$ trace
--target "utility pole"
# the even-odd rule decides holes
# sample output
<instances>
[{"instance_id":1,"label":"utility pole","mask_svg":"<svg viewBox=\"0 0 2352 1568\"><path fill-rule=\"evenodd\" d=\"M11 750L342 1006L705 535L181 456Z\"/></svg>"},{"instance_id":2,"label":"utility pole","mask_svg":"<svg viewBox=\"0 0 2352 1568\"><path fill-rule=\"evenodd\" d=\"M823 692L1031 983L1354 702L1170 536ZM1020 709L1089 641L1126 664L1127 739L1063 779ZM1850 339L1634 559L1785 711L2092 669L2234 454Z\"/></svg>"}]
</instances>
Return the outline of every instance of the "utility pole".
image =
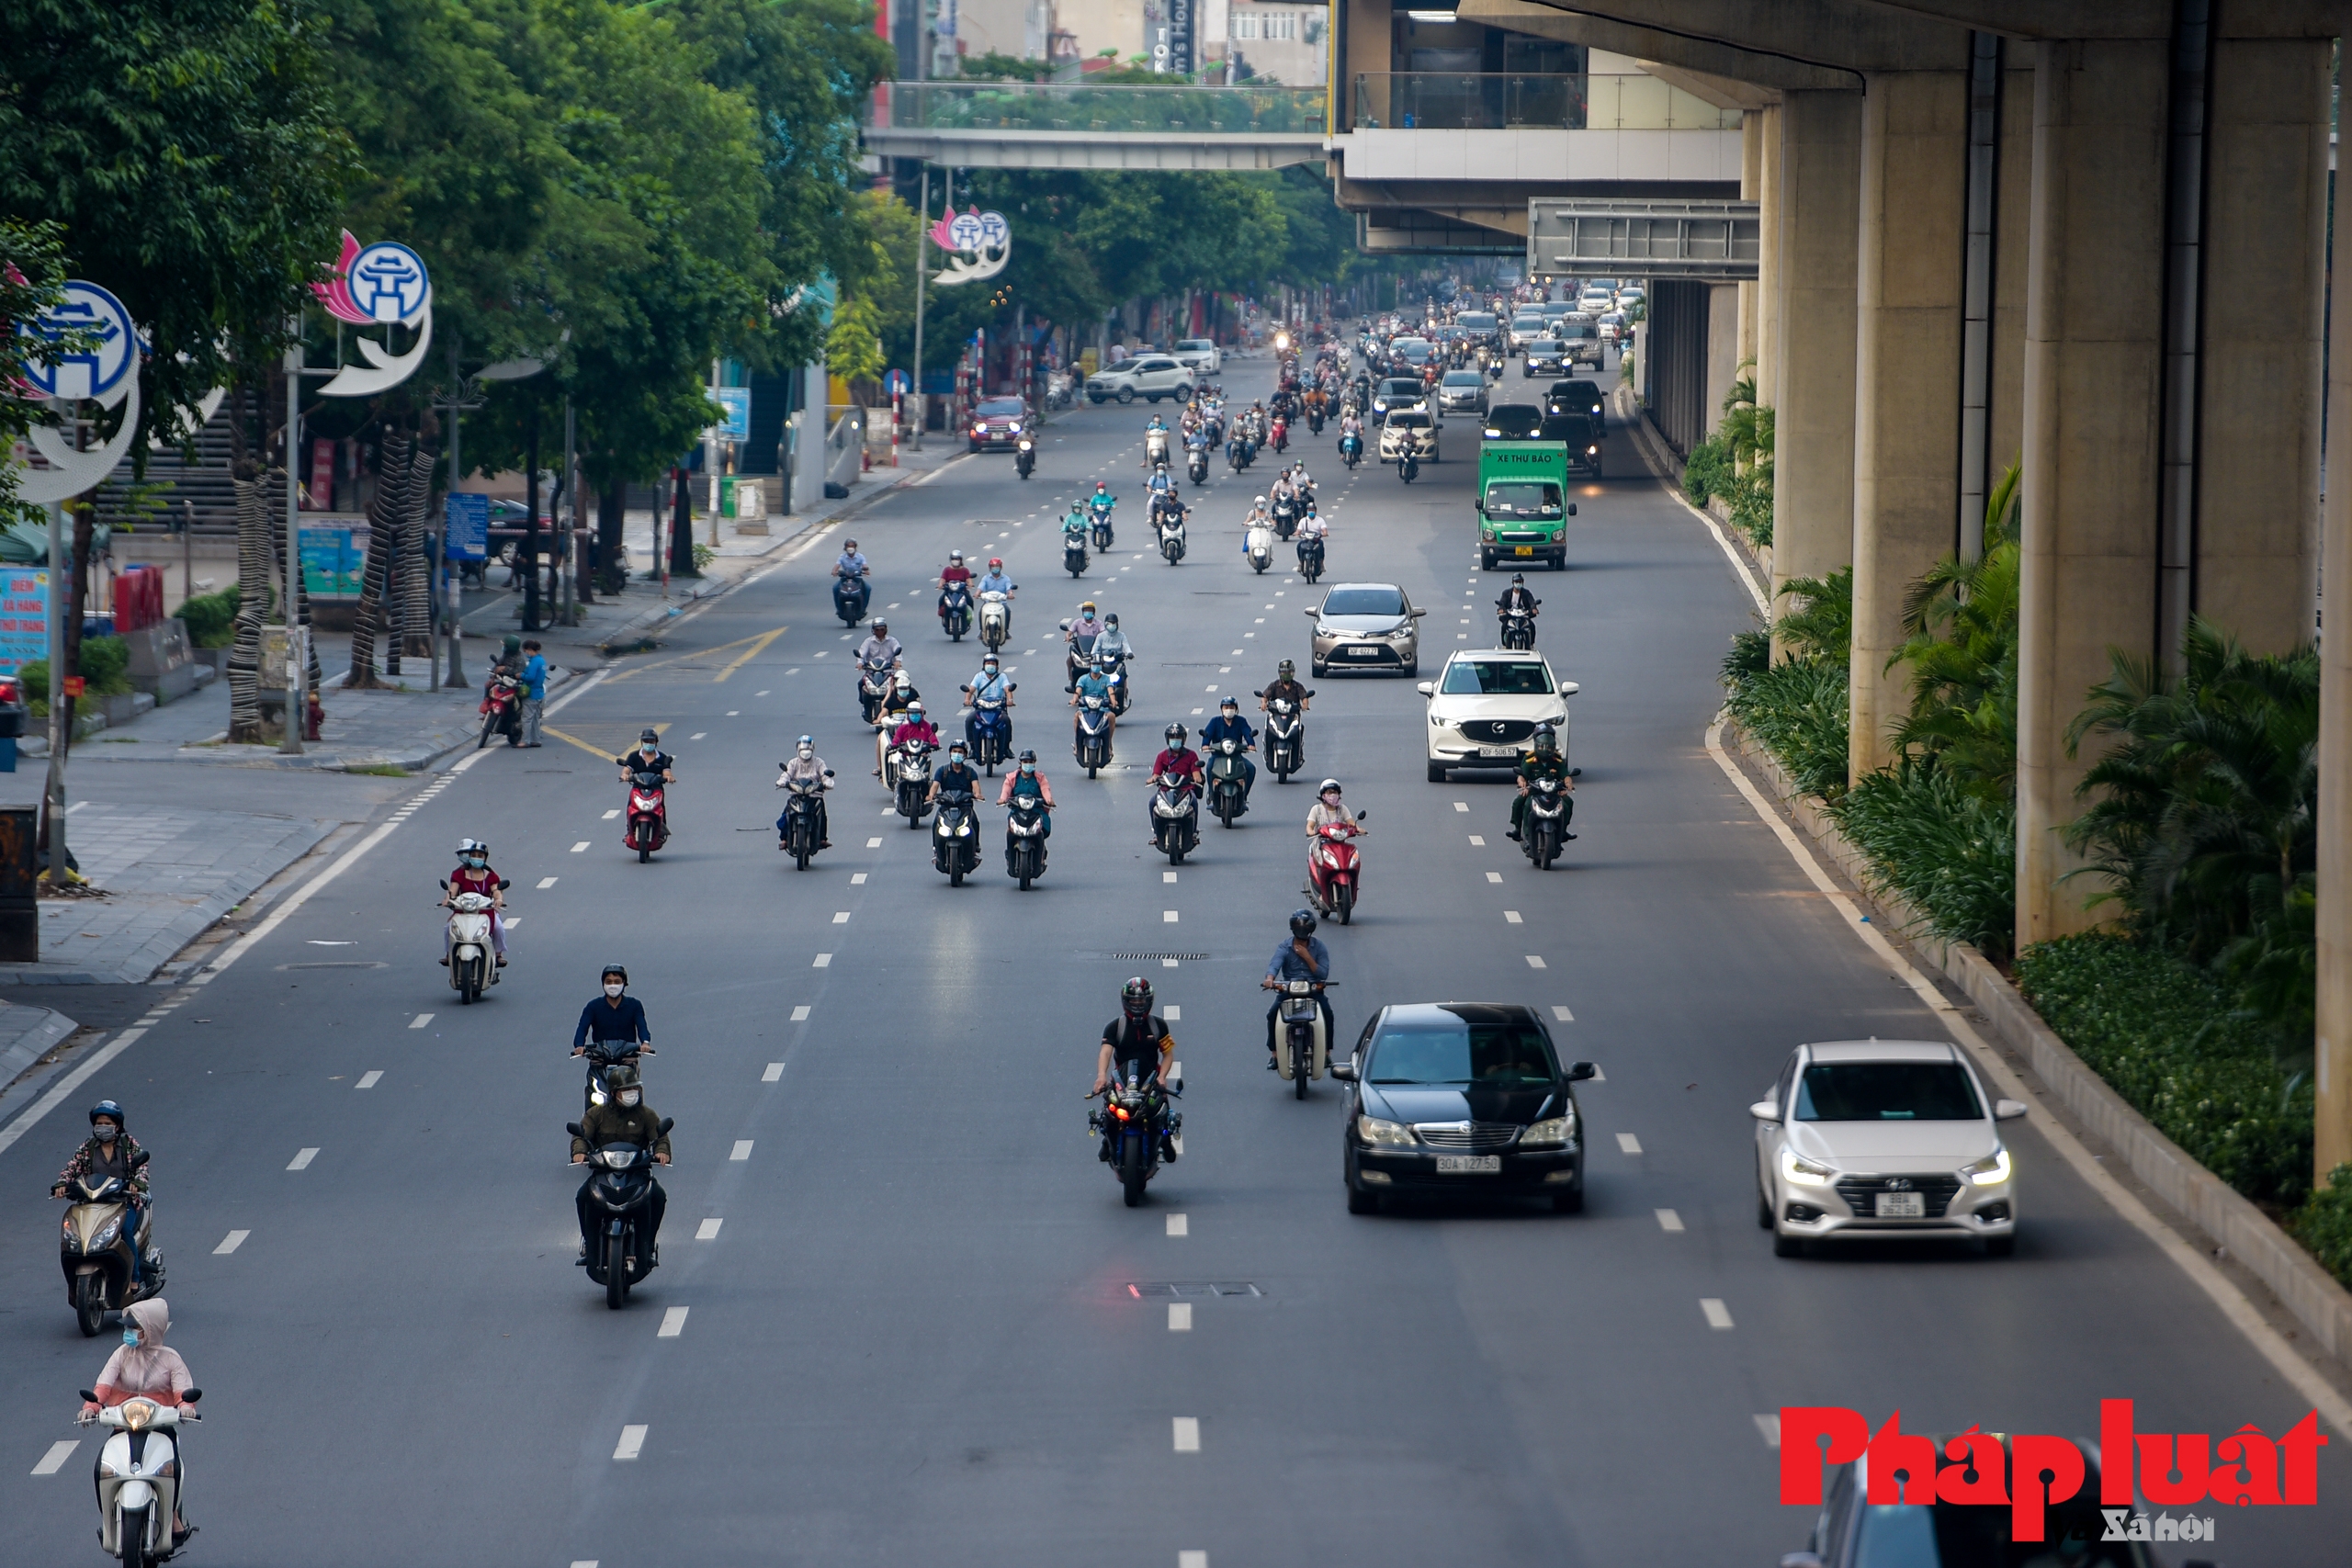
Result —
<instances>
[{"instance_id":1,"label":"utility pole","mask_svg":"<svg viewBox=\"0 0 2352 1568\"><path fill-rule=\"evenodd\" d=\"M929 173L927 164L921 167L916 253L915 259L917 306L914 324L912 385L916 412L912 450L922 451L924 429L927 424L927 403L922 391L923 337L927 276L926 246L927 243Z\"/></svg>"},{"instance_id":2,"label":"utility pole","mask_svg":"<svg viewBox=\"0 0 2352 1568\"><path fill-rule=\"evenodd\" d=\"M52 888L66 886L68 863L64 772L66 734L63 616L74 602L66 582L70 569L62 548L62 502L54 502L49 508L48 550L50 588L48 622L49 703L49 751L46 786L49 840L49 879Z\"/></svg>"},{"instance_id":3,"label":"utility pole","mask_svg":"<svg viewBox=\"0 0 2352 1568\"><path fill-rule=\"evenodd\" d=\"M579 471L576 444L575 411L570 395L565 400L564 424L565 462L563 486L565 501L564 534L558 552L561 624L568 626L577 625L575 583L585 558L580 536L578 495Z\"/></svg>"},{"instance_id":4,"label":"utility pole","mask_svg":"<svg viewBox=\"0 0 2352 1568\"><path fill-rule=\"evenodd\" d=\"M288 665L286 705L280 746L281 755L303 755L302 729L306 709L307 651L297 609L300 569L299 554L300 484L298 458L300 427L300 381L303 355L299 316L294 322L293 340L283 355L288 410L283 426L287 517L281 570L281 613L287 630Z\"/></svg>"}]
</instances>

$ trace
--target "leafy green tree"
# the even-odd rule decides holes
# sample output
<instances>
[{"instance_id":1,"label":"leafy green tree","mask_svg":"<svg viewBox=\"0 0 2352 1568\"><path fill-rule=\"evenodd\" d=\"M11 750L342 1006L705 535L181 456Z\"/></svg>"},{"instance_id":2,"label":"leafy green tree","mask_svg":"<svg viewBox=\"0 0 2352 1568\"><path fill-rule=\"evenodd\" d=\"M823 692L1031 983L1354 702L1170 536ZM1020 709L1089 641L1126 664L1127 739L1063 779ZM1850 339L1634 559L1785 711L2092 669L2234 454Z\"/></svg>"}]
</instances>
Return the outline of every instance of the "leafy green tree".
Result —
<instances>
[{"instance_id":1,"label":"leafy green tree","mask_svg":"<svg viewBox=\"0 0 2352 1568\"><path fill-rule=\"evenodd\" d=\"M1911 709L1894 728L1892 739L1899 752L1936 763L1969 791L1989 800L2014 800L2016 765L2020 550L2015 525L2020 470L2013 462L1988 500L1984 549L1974 560L1949 555L1906 589L1903 613L1906 639L1887 664L1910 666Z\"/></svg>"},{"instance_id":2,"label":"leafy green tree","mask_svg":"<svg viewBox=\"0 0 2352 1568\"><path fill-rule=\"evenodd\" d=\"M0 455L7 452L46 417L43 400L29 394L25 378L36 367L52 364L64 354L96 348L78 332L63 333L55 341L15 330L13 324L32 320L61 298L65 276L61 225L0 217ZM17 502L18 469L12 462L0 462L0 529L21 516L29 523L39 513Z\"/></svg>"}]
</instances>

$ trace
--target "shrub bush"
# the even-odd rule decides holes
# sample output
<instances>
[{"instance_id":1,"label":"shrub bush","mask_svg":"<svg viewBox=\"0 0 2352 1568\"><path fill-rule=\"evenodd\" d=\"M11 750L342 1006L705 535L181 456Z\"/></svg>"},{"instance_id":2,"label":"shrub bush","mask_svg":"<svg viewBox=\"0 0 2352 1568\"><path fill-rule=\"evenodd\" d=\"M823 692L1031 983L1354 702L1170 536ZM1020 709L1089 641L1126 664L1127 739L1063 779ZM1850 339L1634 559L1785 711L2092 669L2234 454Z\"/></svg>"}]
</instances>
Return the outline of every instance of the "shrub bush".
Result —
<instances>
[{"instance_id":1,"label":"shrub bush","mask_svg":"<svg viewBox=\"0 0 2352 1568\"><path fill-rule=\"evenodd\" d=\"M192 645L198 648L225 648L233 641L235 618L239 605L239 589L232 587L212 593L190 598L182 604L175 614L186 625Z\"/></svg>"},{"instance_id":2,"label":"shrub bush","mask_svg":"<svg viewBox=\"0 0 2352 1568\"><path fill-rule=\"evenodd\" d=\"M1997 962L2006 959L2014 943L2015 833L2013 807L1972 793L1954 778L1930 765L1914 765L1871 773L1826 808L1849 838L1871 862L1878 880L1903 896L1920 914L1934 935L1945 941L1966 941Z\"/></svg>"},{"instance_id":3,"label":"shrub bush","mask_svg":"<svg viewBox=\"0 0 2352 1568\"><path fill-rule=\"evenodd\" d=\"M2352 1165L2339 1164L2331 1171L2326 1188L2313 1194L2309 1203L2288 1219L2287 1229L2337 1279L2352 1286Z\"/></svg>"},{"instance_id":4,"label":"shrub bush","mask_svg":"<svg viewBox=\"0 0 2352 1568\"><path fill-rule=\"evenodd\" d=\"M2120 935L2092 932L2037 944L2019 955L2016 969L2020 987L2046 1022L2118 1093L2197 1160L2250 1200L2278 1208L2294 1208L2310 1195L2314 1097L2308 1077L2286 1072L2273 1061L2264 1031L2231 1010L2229 994L2199 967ZM2352 1242L2352 1189L2334 1186L2297 1231L2323 1235L2338 1247Z\"/></svg>"},{"instance_id":5,"label":"shrub bush","mask_svg":"<svg viewBox=\"0 0 2352 1568\"><path fill-rule=\"evenodd\" d=\"M1848 772L1848 671L1842 663L1792 661L1737 678L1725 706L1735 718L1779 759L1802 790L1826 796L1844 792Z\"/></svg>"},{"instance_id":6,"label":"shrub bush","mask_svg":"<svg viewBox=\"0 0 2352 1568\"><path fill-rule=\"evenodd\" d=\"M1694 505L1704 507L1713 495L1727 494L1733 476L1730 454L1720 439L1709 438L1693 448L1687 460L1682 481L1685 494Z\"/></svg>"},{"instance_id":7,"label":"shrub bush","mask_svg":"<svg viewBox=\"0 0 2352 1568\"><path fill-rule=\"evenodd\" d=\"M128 645L120 637L85 637L80 646L80 668L85 681L85 698L125 694L132 690L127 675ZM17 673L29 711L34 716L46 717L50 710L48 696L51 676L48 660L29 661Z\"/></svg>"}]
</instances>

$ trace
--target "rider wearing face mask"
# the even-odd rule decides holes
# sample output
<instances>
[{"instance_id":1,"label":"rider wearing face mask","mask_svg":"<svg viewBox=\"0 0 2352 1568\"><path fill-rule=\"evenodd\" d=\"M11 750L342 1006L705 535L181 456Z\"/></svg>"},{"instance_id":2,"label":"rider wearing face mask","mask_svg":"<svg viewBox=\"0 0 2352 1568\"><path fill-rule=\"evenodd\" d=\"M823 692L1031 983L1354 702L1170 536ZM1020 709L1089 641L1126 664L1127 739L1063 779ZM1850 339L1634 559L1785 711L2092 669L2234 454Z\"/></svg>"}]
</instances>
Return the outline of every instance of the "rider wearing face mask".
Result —
<instances>
[{"instance_id":1,"label":"rider wearing face mask","mask_svg":"<svg viewBox=\"0 0 2352 1568\"><path fill-rule=\"evenodd\" d=\"M148 1259L136 1241L145 1222L143 1216L150 1196L151 1165L134 1164L134 1157L143 1152L139 1143L127 1133L125 1112L117 1101L106 1099L91 1108L88 1117L91 1133L53 1182L51 1198L67 1197L74 1182L95 1176L100 1179L113 1178L122 1181L128 1205L123 1224L133 1241L135 1278L144 1279L148 1272Z\"/></svg>"},{"instance_id":2,"label":"rider wearing face mask","mask_svg":"<svg viewBox=\"0 0 2352 1568\"><path fill-rule=\"evenodd\" d=\"M792 784L814 782L819 791L816 802L819 848L830 848L827 815L822 795L831 785L827 779L828 768L814 750L812 736L803 734L797 741L795 756L784 763L776 787L784 788ZM787 817L780 815L776 824L779 834L779 851L787 848L786 829Z\"/></svg>"},{"instance_id":3,"label":"rider wearing face mask","mask_svg":"<svg viewBox=\"0 0 2352 1568\"><path fill-rule=\"evenodd\" d=\"M638 1067L621 1063L606 1069L606 1100L592 1106L580 1122L581 1134L572 1137L571 1159L574 1165L584 1164L593 1149L609 1144L625 1143L650 1148L657 1164L672 1163L669 1137L660 1130L660 1118L644 1102ZM582 1240L576 1261L583 1266L600 1218L589 1208L593 1177L580 1188L575 1200ZM643 1239L649 1247L655 1242L666 1206L666 1194L658 1181L652 1182Z\"/></svg>"},{"instance_id":4,"label":"rider wearing face mask","mask_svg":"<svg viewBox=\"0 0 2352 1568\"><path fill-rule=\"evenodd\" d=\"M648 1048L651 1043L645 1009L638 998L626 994L628 977L624 965L607 964L602 972L602 995L585 1004L577 1027L572 1055L583 1055L590 1042L626 1042Z\"/></svg>"},{"instance_id":5,"label":"rider wearing face mask","mask_svg":"<svg viewBox=\"0 0 2352 1568\"><path fill-rule=\"evenodd\" d=\"M1018 795L1035 796L1045 807L1041 817L1041 837L1050 838L1051 830L1051 813L1056 804L1048 782L1038 768L1035 750L1024 750L1020 755L1017 769L1003 777L997 805L1009 806Z\"/></svg>"},{"instance_id":6,"label":"rider wearing face mask","mask_svg":"<svg viewBox=\"0 0 2352 1568\"><path fill-rule=\"evenodd\" d=\"M133 1303L124 1310L121 1345L113 1351L91 1390L97 1400L85 1403L77 1419L85 1425L94 1421L102 1408L112 1408L135 1397L170 1407L194 1404L196 1393L191 1373L180 1353L164 1344L169 1326L168 1304L159 1297ZM196 1532L175 1506L172 1549L176 1552ZM184 1492L184 1485L175 1487L175 1503ZM178 1479L184 1483L184 1456Z\"/></svg>"},{"instance_id":7,"label":"rider wearing face mask","mask_svg":"<svg viewBox=\"0 0 2352 1568\"><path fill-rule=\"evenodd\" d=\"M492 945L499 966L507 963L503 916L504 881L489 866L487 844L469 838L462 840L456 850L460 863L448 878L441 907L452 907L455 897L471 892L492 899L491 922ZM450 959L450 935L445 924L445 950L441 964L446 966Z\"/></svg>"}]
</instances>

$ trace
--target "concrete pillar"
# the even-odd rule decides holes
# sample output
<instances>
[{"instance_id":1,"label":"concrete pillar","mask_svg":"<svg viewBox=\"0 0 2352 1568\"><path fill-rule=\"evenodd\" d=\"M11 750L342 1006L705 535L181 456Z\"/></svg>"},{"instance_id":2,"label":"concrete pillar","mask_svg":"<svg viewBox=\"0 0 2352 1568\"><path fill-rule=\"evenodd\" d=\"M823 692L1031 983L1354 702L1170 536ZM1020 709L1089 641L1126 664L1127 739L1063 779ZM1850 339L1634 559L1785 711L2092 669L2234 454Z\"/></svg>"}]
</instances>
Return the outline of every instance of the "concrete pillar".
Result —
<instances>
[{"instance_id":1,"label":"concrete pillar","mask_svg":"<svg viewBox=\"0 0 2352 1568\"><path fill-rule=\"evenodd\" d=\"M1908 708L1905 671L1885 667L1903 639L1902 602L1908 584L1957 546L1962 326L1968 85L1964 71L1874 73L1868 81L1861 112L1853 526L1854 605L1849 746L1849 775L1856 780L1888 761L1887 728Z\"/></svg>"},{"instance_id":2,"label":"concrete pillar","mask_svg":"<svg viewBox=\"0 0 2352 1568\"><path fill-rule=\"evenodd\" d=\"M1994 482L2022 452L2027 260L2030 207L2033 96L2032 50L2023 43L2011 42L2006 53L1996 164L1992 355L1987 444L1989 478Z\"/></svg>"},{"instance_id":3,"label":"concrete pillar","mask_svg":"<svg viewBox=\"0 0 2352 1568\"><path fill-rule=\"evenodd\" d=\"M1785 329L1781 312L1779 237L1776 216L1780 202L1781 144L1781 110L1777 103L1759 110L1761 121L1758 192L1759 212L1759 275L1755 286L1757 322L1755 348L1756 379L1759 400L1766 405L1778 407L1780 346Z\"/></svg>"},{"instance_id":4,"label":"concrete pillar","mask_svg":"<svg viewBox=\"0 0 2352 1568\"><path fill-rule=\"evenodd\" d=\"M1747 201L1761 200L1763 118L1759 109L1747 109L1742 115L1742 170L1740 199ZM1738 314L1735 365L1747 364L1757 359L1759 280L1742 280L1736 285Z\"/></svg>"},{"instance_id":5,"label":"concrete pillar","mask_svg":"<svg viewBox=\"0 0 2352 1568\"><path fill-rule=\"evenodd\" d=\"M1733 384L1740 356L1743 289L1748 286L1738 284L1713 284L1708 286L1705 400L1701 418L1701 435L1711 435L1720 425L1724 402Z\"/></svg>"},{"instance_id":6,"label":"concrete pillar","mask_svg":"<svg viewBox=\"0 0 2352 1568\"><path fill-rule=\"evenodd\" d=\"M2192 600L2196 612L2238 636L2255 652L2279 652L2314 635L2321 451L2331 46L2328 39L2222 39L2212 43L2212 87L2206 141L2205 315L2198 457L2197 538Z\"/></svg>"},{"instance_id":7,"label":"concrete pillar","mask_svg":"<svg viewBox=\"0 0 2352 1568\"><path fill-rule=\"evenodd\" d=\"M2352 1161L2352 637L2338 636L2323 640L2318 767L2315 1069L2315 1179L2323 1181L2336 1164ZM2339 308L2332 313L2332 336L2326 362L2328 449L2340 459L2352 450L2352 310ZM2339 479L2324 494L2323 558L2339 563L2352 560L2352 484ZM2331 294L2337 301L2352 301L2352 200L2334 203Z\"/></svg>"},{"instance_id":8,"label":"concrete pillar","mask_svg":"<svg viewBox=\"0 0 2352 1568\"><path fill-rule=\"evenodd\" d=\"M1776 353L1773 583L1775 595L1789 579L1822 577L1852 560L1855 415L1857 235L1862 96L1849 91L1788 92L1780 108L1779 200L1765 214L1778 241L1764 247L1777 261L1775 317L1788 328Z\"/></svg>"},{"instance_id":9,"label":"concrete pillar","mask_svg":"<svg viewBox=\"0 0 2352 1568\"><path fill-rule=\"evenodd\" d=\"M2020 948L2094 924L2084 905L2096 887L2059 880L2081 863L2060 841L2060 829L2081 813L2074 790L2099 751L2090 739L2070 759L2064 732L2085 705L2087 689L2109 675L2111 648L2143 660L2154 654L2169 43L2165 40L2036 44L2033 186L2028 278L2018 706L2017 940Z\"/></svg>"}]
</instances>

